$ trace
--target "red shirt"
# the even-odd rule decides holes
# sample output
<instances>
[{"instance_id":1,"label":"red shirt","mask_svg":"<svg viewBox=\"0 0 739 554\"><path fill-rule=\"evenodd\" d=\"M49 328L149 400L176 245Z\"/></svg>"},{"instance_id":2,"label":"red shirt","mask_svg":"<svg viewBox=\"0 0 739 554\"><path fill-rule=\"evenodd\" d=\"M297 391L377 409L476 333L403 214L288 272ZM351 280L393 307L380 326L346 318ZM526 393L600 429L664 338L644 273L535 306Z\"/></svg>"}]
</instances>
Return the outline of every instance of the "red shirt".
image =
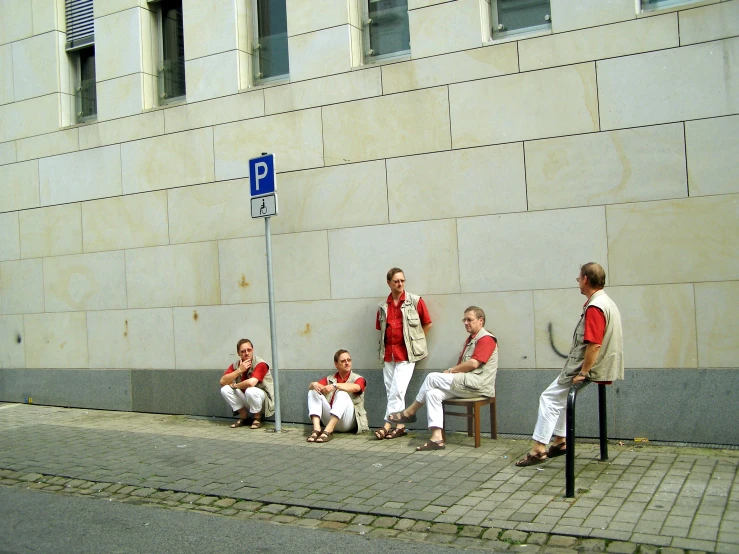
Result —
<instances>
[{"instance_id":1,"label":"red shirt","mask_svg":"<svg viewBox=\"0 0 739 554\"><path fill-rule=\"evenodd\" d=\"M606 319L601 309L595 306L591 306L587 308L585 315L584 330L584 341L587 343L598 344L602 344L606 326Z\"/></svg>"},{"instance_id":2,"label":"red shirt","mask_svg":"<svg viewBox=\"0 0 739 554\"><path fill-rule=\"evenodd\" d=\"M408 354L403 335L403 316L401 307L406 298L405 291L400 296L397 307L393 301L392 294L387 297L387 317L384 343L385 341L385 351L384 362L397 362L408 361ZM418 302L417 309L422 326L432 322L427 308L422 298ZM376 329L381 330L379 309L376 316Z\"/></svg>"},{"instance_id":3,"label":"red shirt","mask_svg":"<svg viewBox=\"0 0 739 554\"><path fill-rule=\"evenodd\" d=\"M477 341L474 352L470 359L473 359L477 361L481 364L487 363L497 347L497 341L491 336L485 336ZM471 334L466 341L463 348L463 352L473 337ZM460 354L457 364L458 366L462 361L462 354Z\"/></svg>"},{"instance_id":4,"label":"red shirt","mask_svg":"<svg viewBox=\"0 0 739 554\"><path fill-rule=\"evenodd\" d=\"M360 394L364 392L366 387L366 380L360 376L354 383L360 386L360 392L354 394L356 395ZM351 371L347 375L347 379L342 380L339 371L334 376L334 377L338 383L346 383L351 375ZM321 385L326 386L328 385L328 377L326 377L317 382ZM334 396L332 397L330 405L333 405Z\"/></svg>"},{"instance_id":5,"label":"red shirt","mask_svg":"<svg viewBox=\"0 0 739 554\"><path fill-rule=\"evenodd\" d=\"M237 382L240 382L246 379L251 378L256 378L261 383L269 370L269 366L265 362L261 362L254 368L251 374L241 375ZM235 371L234 364L232 364L224 371L224 375L230 374Z\"/></svg>"}]
</instances>

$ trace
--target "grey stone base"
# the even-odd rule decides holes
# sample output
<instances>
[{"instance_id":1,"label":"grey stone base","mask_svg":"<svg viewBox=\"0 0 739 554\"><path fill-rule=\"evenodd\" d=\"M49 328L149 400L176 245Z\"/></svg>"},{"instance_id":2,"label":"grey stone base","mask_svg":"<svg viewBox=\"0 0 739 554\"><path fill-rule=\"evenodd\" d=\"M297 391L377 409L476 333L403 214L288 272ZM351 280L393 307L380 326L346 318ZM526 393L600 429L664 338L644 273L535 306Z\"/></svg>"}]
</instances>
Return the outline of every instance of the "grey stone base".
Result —
<instances>
[{"instance_id":1,"label":"grey stone base","mask_svg":"<svg viewBox=\"0 0 739 554\"><path fill-rule=\"evenodd\" d=\"M646 437L655 440L739 445L739 429L733 421L739 409L739 371L730 369L644 369L627 371L625 380L608 387L608 433L610 438ZM227 417L232 415L219 393L220 370L86 370L0 369L0 402L22 402L29 397L37 404L112 410ZM533 430L536 420L539 395L559 373L551 370L501 370L498 374L498 432L529 435ZM325 376L319 371L281 370L280 375L281 417L284 422L307 423L307 389L310 382ZM598 437L597 387L591 385L580 393L577 404L577 436ZM385 394L381 370L359 370L369 382L365 401L372 427L382 425L385 405ZM406 399L410 404L428 371L415 371ZM464 418L451 418L449 424L450 429L463 430ZM488 413L485 407L482 416L483 432L489 432ZM425 428L425 411L421 410L416 428Z\"/></svg>"}]
</instances>

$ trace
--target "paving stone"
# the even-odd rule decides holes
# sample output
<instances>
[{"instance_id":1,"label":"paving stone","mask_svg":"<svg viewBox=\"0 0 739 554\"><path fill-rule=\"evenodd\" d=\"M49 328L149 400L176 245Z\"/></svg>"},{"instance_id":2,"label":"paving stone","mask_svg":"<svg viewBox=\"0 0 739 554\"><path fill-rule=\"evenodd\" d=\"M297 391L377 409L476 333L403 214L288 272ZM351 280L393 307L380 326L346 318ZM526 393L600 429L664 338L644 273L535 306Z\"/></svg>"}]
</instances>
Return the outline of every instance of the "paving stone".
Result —
<instances>
[{"instance_id":1,"label":"paving stone","mask_svg":"<svg viewBox=\"0 0 739 554\"><path fill-rule=\"evenodd\" d=\"M456 535L458 531L457 526L449 523L435 523L429 527L429 532L434 533L444 534L451 535Z\"/></svg>"},{"instance_id":2,"label":"paving stone","mask_svg":"<svg viewBox=\"0 0 739 554\"><path fill-rule=\"evenodd\" d=\"M221 509L219 512L220 515L229 516L235 515L241 512L238 512L240 511L231 508L227 508L225 509Z\"/></svg>"},{"instance_id":3,"label":"paving stone","mask_svg":"<svg viewBox=\"0 0 739 554\"><path fill-rule=\"evenodd\" d=\"M412 527L409 529L415 532L428 532L431 526L428 522L424 521L416 521Z\"/></svg>"},{"instance_id":4,"label":"paving stone","mask_svg":"<svg viewBox=\"0 0 739 554\"><path fill-rule=\"evenodd\" d=\"M525 543L528 537L528 533L516 530L507 530L501 535L501 539L519 543Z\"/></svg>"},{"instance_id":5,"label":"paving stone","mask_svg":"<svg viewBox=\"0 0 739 554\"><path fill-rule=\"evenodd\" d=\"M483 533L482 537L483 539L492 540L498 540L499 537L502 529L493 527L488 529Z\"/></svg>"},{"instance_id":6,"label":"paving stone","mask_svg":"<svg viewBox=\"0 0 739 554\"><path fill-rule=\"evenodd\" d=\"M259 512L263 513L274 514L278 514L284 511L288 507L283 504L267 504L259 508Z\"/></svg>"},{"instance_id":7,"label":"paving stone","mask_svg":"<svg viewBox=\"0 0 739 554\"><path fill-rule=\"evenodd\" d=\"M671 544L672 547L681 548L688 550L697 550L709 552L713 551L715 546L715 542L702 540L674 537Z\"/></svg>"},{"instance_id":8,"label":"paving stone","mask_svg":"<svg viewBox=\"0 0 739 554\"><path fill-rule=\"evenodd\" d=\"M638 545L631 542L613 541L607 547L606 551L610 553L625 554L632 554L637 551Z\"/></svg>"},{"instance_id":9,"label":"paving stone","mask_svg":"<svg viewBox=\"0 0 739 554\"><path fill-rule=\"evenodd\" d=\"M374 528L369 532L369 536L375 538L390 538L395 537L401 533L401 531L393 529L385 528Z\"/></svg>"},{"instance_id":10,"label":"paving stone","mask_svg":"<svg viewBox=\"0 0 739 554\"><path fill-rule=\"evenodd\" d=\"M325 510L320 510L312 509L303 515L302 517L308 519L323 519L329 512Z\"/></svg>"},{"instance_id":11,"label":"paving stone","mask_svg":"<svg viewBox=\"0 0 739 554\"><path fill-rule=\"evenodd\" d=\"M192 494L187 494L186 496L181 499L181 503L186 504L194 504L203 497L202 495ZM123 493L123 489L122 491L118 491L122 493Z\"/></svg>"},{"instance_id":12,"label":"paving stone","mask_svg":"<svg viewBox=\"0 0 739 554\"><path fill-rule=\"evenodd\" d=\"M274 516L274 514L267 513L261 512L255 512L250 515L249 518L252 519L258 520L267 521L271 520Z\"/></svg>"},{"instance_id":13,"label":"paving stone","mask_svg":"<svg viewBox=\"0 0 739 554\"><path fill-rule=\"evenodd\" d=\"M39 480L43 478L43 475L36 473L31 473L23 475L17 480L21 481L31 482ZM81 484L84 481L80 481Z\"/></svg>"},{"instance_id":14,"label":"paving stone","mask_svg":"<svg viewBox=\"0 0 739 554\"><path fill-rule=\"evenodd\" d=\"M279 515L274 515L270 521L274 523L280 523L285 524L292 523L298 519L298 518L294 516L290 516L282 514L277 514Z\"/></svg>"},{"instance_id":15,"label":"paving stone","mask_svg":"<svg viewBox=\"0 0 739 554\"><path fill-rule=\"evenodd\" d=\"M347 524L342 522L334 521L321 521L319 528L332 529L337 530L346 528Z\"/></svg>"},{"instance_id":16,"label":"paving stone","mask_svg":"<svg viewBox=\"0 0 739 554\"><path fill-rule=\"evenodd\" d=\"M137 487L131 486L125 486L117 491L117 493L124 495L128 495L132 493L133 491L137 490ZM68 483L67 483L66 487L71 488L75 487L70 483L74 482L72 481Z\"/></svg>"},{"instance_id":17,"label":"paving stone","mask_svg":"<svg viewBox=\"0 0 739 554\"><path fill-rule=\"evenodd\" d=\"M259 502L247 501L240 501L235 504L231 506L235 509L245 511L255 511L263 505Z\"/></svg>"},{"instance_id":18,"label":"paving stone","mask_svg":"<svg viewBox=\"0 0 739 554\"><path fill-rule=\"evenodd\" d=\"M147 497L157 492L155 489L147 488L143 488L135 490L131 494L132 496L141 497Z\"/></svg>"},{"instance_id":19,"label":"paving stone","mask_svg":"<svg viewBox=\"0 0 739 554\"><path fill-rule=\"evenodd\" d=\"M367 514L357 514L352 521L353 524L358 525L368 526L372 525L377 518L374 516ZM343 507L346 509L346 506Z\"/></svg>"},{"instance_id":20,"label":"paving stone","mask_svg":"<svg viewBox=\"0 0 739 554\"><path fill-rule=\"evenodd\" d=\"M460 537L464 537L479 538L485 530L483 527L473 525L469 525L463 527L458 534Z\"/></svg>"},{"instance_id":21,"label":"paving stone","mask_svg":"<svg viewBox=\"0 0 739 554\"><path fill-rule=\"evenodd\" d=\"M404 539L418 541L423 541L427 539L428 533L419 532L415 531L405 531L398 536ZM435 535L438 536L440 535Z\"/></svg>"},{"instance_id":22,"label":"paving stone","mask_svg":"<svg viewBox=\"0 0 739 554\"><path fill-rule=\"evenodd\" d=\"M237 502L235 499L229 498L222 498L213 503L214 506L222 508L228 508L230 507Z\"/></svg>"},{"instance_id":23,"label":"paving stone","mask_svg":"<svg viewBox=\"0 0 739 554\"><path fill-rule=\"evenodd\" d=\"M354 518L356 514L352 514L343 512L331 512L321 519L325 521L335 521L345 523L350 523Z\"/></svg>"},{"instance_id":24,"label":"paving stone","mask_svg":"<svg viewBox=\"0 0 739 554\"><path fill-rule=\"evenodd\" d=\"M658 546L654 545L640 545L640 549L639 550L640 554L659 554L661 549Z\"/></svg>"},{"instance_id":25,"label":"paving stone","mask_svg":"<svg viewBox=\"0 0 739 554\"><path fill-rule=\"evenodd\" d=\"M0 479L0 484L5 485L11 486L19 483L20 481L13 479L7 478L3 478L5 479Z\"/></svg>"},{"instance_id":26,"label":"paving stone","mask_svg":"<svg viewBox=\"0 0 739 554\"><path fill-rule=\"evenodd\" d=\"M212 506L202 505L195 505L194 510L201 511L203 511L211 513L216 513L220 511L220 509Z\"/></svg>"},{"instance_id":27,"label":"paving stone","mask_svg":"<svg viewBox=\"0 0 739 554\"><path fill-rule=\"evenodd\" d=\"M316 519L297 519L294 524L301 527L310 528L316 528L320 525L321 521Z\"/></svg>"},{"instance_id":28,"label":"paving stone","mask_svg":"<svg viewBox=\"0 0 739 554\"><path fill-rule=\"evenodd\" d=\"M394 529L401 531L407 531L411 529L417 522L411 519L401 519L394 525Z\"/></svg>"},{"instance_id":29,"label":"paving stone","mask_svg":"<svg viewBox=\"0 0 739 554\"><path fill-rule=\"evenodd\" d=\"M606 548L606 541L601 539L596 539L584 538L586 539L581 539L578 546L578 550L589 552L604 552Z\"/></svg>"},{"instance_id":30,"label":"paving stone","mask_svg":"<svg viewBox=\"0 0 739 554\"><path fill-rule=\"evenodd\" d=\"M309 511L309 508L297 506L292 506L285 509L282 513L282 515L297 517L301 517Z\"/></svg>"},{"instance_id":31,"label":"paving stone","mask_svg":"<svg viewBox=\"0 0 739 554\"><path fill-rule=\"evenodd\" d=\"M482 548L486 550L491 550L495 552L499 552L511 550L513 547L509 543L501 541L495 540L488 540L482 539L481 549ZM532 554L536 551L529 547L528 548L527 553Z\"/></svg>"},{"instance_id":32,"label":"paving stone","mask_svg":"<svg viewBox=\"0 0 739 554\"><path fill-rule=\"evenodd\" d=\"M570 548L574 546L577 542L576 538L571 536L557 535L552 535L547 542L547 546L556 547Z\"/></svg>"},{"instance_id":33,"label":"paving stone","mask_svg":"<svg viewBox=\"0 0 739 554\"><path fill-rule=\"evenodd\" d=\"M428 543L445 544L450 544L456 540L456 535L452 535L436 533L429 533L426 539Z\"/></svg>"},{"instance_id":34,"label":"paving stone","mask_svg":"<svg viewBox=\"0 0 739 554\"><path fill-rule=\"evenodd\" d=\"M381 516L375 519L372 523L372 526L376 528L391 528L396 525L400 521L396 518Z\"/></svg>"},{"instance_id":35,"label":"paving stone","mask_svg":"<svg viewBox=\"0 0 739 554\"><path fill-rule=\"evenodd\" d=\"M44 483L32 483L27 487L30 489L43 489L49 486L48 484Z\"/></svg>"}]
</instances>

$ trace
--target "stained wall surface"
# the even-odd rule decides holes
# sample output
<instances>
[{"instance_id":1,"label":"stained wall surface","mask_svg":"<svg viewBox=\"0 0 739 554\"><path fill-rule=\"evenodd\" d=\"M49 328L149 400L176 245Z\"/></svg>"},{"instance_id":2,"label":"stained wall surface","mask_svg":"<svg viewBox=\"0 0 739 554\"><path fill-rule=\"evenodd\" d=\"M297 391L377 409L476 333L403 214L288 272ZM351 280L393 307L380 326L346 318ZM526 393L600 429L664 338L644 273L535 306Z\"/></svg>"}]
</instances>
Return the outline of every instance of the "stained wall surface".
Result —
<instances>
[{"instance_id":1,"label":"stained wall surface","mask_svg":"<svg viewBox=\"0 0 739 554\"><path fill-rule=\"evenodd\" d=\"M325 13L312 8L313 0L288 1L289 78L262 86L252 78L251 1L215 0L207 11L194 1L184 1L187 97L158 106L153 39L156 4L136 0L94 1L98 115L95 121L75 125L63 2L0 1L0 401L34 400L45 404L208 415L230 415L218 392L218 375L234 360L236 340L248 336L261 356L271 360L264 224L250 217L248 159L267 151L275 153L280 213L271 220L279 360L285 419L306 422L306 383L333 372L332 355L338 347L351 350L355 370L368 376L371 424L380 425L384 399L374 320L378 302L389 294L384 274L392 265L404 268L408 290L424 296L433 318L428 359L419 363L408 400L425 373L454 365L465 334L460 320L465 306L482 306L500 347L499 402L501 433L531 433L539 394L561 365L584 301L574 282L581 264L596 260L607 270L607 290L622 311L627 379L610 389L609 429L619 437L739 444L739 429L728 415L739 412L739 18L739 0L686 1L648 12L637 11L634 0L583 3L551 0L552 29L492 40L489 0L410 2L411 54L372 64L362 60L361 0L327 1Z\"/></svg>"}]
</instances>

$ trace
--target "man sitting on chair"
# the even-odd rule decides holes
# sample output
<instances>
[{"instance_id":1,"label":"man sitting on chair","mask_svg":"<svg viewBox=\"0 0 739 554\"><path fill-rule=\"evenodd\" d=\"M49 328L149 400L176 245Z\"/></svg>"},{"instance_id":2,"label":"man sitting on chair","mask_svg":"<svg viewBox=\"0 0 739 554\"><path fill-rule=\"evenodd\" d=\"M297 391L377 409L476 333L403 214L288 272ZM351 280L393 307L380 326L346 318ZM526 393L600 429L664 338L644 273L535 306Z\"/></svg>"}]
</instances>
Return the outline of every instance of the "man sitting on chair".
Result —
<instances>
[{"instance_id":1,"label":"man sitting on chair","mask_svg":"<svg viewBox=\"0 0 739 554\"><path fill-rule=\"evenodd\" d=\"M483 396L495 397L495 384L498 362L497 338L485 329L485 315L482 309L475 306L465 309L463 323L469 335L462 348L457 365L444 371L431 373L426 377L413 404L401 412L391 414L388 419L394 423L411 423L416 421L416 412L426 403L428 427L431 431L431 439L416 449L419 451L444 449L443 433L443 400L455 397L468 398Z\"/></svg>"},{"instance_id":2,"label":"man sitting on chair","mask_svg":"<svg viewBox=\"0 0 739 554\"><path fill-rule=\"evenodd\" d=\"M308 401L309 413L313 426L313 431L306 441L324 444L332 439L334 431L343 432L348 432L356 429L358 433L370 431L364 405L364 393L366 386L366 381L362 376L352 372L352 362L350 353L346 350L340 349L334 354L334 362L337 372L309 385ZM321 430L322 421L325 425L325 430Z\"/></svg>"}]
</instances>

